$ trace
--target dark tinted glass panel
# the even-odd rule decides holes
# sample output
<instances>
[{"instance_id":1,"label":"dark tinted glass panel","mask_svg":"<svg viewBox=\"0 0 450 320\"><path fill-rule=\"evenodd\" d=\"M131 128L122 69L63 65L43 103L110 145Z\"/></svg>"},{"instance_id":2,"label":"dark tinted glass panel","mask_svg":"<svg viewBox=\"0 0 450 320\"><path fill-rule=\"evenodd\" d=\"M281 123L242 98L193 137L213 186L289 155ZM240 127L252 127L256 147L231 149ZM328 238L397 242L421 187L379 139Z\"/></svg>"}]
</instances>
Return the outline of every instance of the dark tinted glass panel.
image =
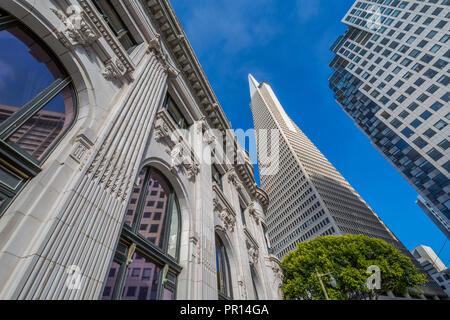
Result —
<instances>
[{"instance_id":1,"label":"dark tinted glass panel","mask_svg":"<svg viewBox=\"0 0 450 320\"><path fill-rule=\"evenodd\" d=\"M216 257L217 275L217 279L219 292L219 296L227 298L231 298L232 296L231 275L229 262L226 250L220 238L216 236Z\"/></svg>"},{"instance_id":2,"label":"dark tinted glass panel","mask_svg":"<svg viewBox=\"0 0 450 320\"><path fill-rule=\"evenodd\" d=\"M95 0L94 2L96 6L101 13L103 17L115 34L121 43L124 48L129 51L134 47L136 43L123 21L120 17L118 13L112 4L110 0Z\"/></svg>"},{"instance_id":3,"label":"dark tinted glass panel","mask_svg":"<svg viewBox=\"0 0 450 320\"><path fill-rule=\"evenodd\" d=\"M137 213L137 208L138 202L142 189L148 169L147 168L143 168L140 173L139 176L139 184L134 188L126 212L127 212L125 218L125 225L131 227L132 227Z\"/></svg>"},{"instance_id":4,"label":"dark tinted glass panel","mask_svg":"<svg viewBox=\"0 0 450 320\"><path fill-rule=\"evenodd\" d=\"M157 300L157 294L159 279L161 272L161 268L145 257L137 253L135 253L133 257L133 262L128 267L128 268L124 284L124 288L122 298L124 300Z\"/></svg>"},{"instance_id":5,"label":"dark tinted glass panel","mask_svg":"<svg viewBox=\"0 0 450 320\"><path fill-rule=\"evenodd\" d=\"M168 112L179 128L184 129L185 129L189 126L187 126L187 122L177 106L171 98L169 96L167 103L167 110Z\"/></svg>"},{"instance_id":6,"label":"dark tinted glass panel","mask_svg":"<svg viewBox=\"0 0 450 320\"><path fill-rule=\"evenodd\" d=\"M5 167L1 165L0 166L0 183L5 185L13 190L17 188L22 181L22 178L21 178Z\"/></svg>"},{"instance_id":7,"label":"dark tinted glass panel","mask_svg":"<svg viewBox=\"0 0 450 320\"><path fill-rule=\"evenodd\" d=\"M151 213L148 215L143 215L140 222L138 230L141 235L154 244L162 249L164 246L165 228L169 203L169 197L171 193L170 187L164 177L153 171L149 180L147 194L144 200L143 209L143 213Z\"/></svg>"},{"instance_id":8,"label":"dark tinted glass panel","mask_svg":"<svg viewBox=\"0 0 450 320\"><path fill-rule=\"evenodd\" d=\"M67 87L42 109L30 118L13 133L7 140L8 143L12 143L18 146L34 158L38 160L42 159L54 145L65 131L70 125L74 117L74 108L72 96L72 91L71 87ZM8 110L16 108L8 107Z\"/></svg>"},{"instance_id":9,"label":"dark tinted glass panel","mask_svg":"<svg viewBox=\"0 0 450 320\"><path fill-rule=\"evenodd\" d=\"M112 300L113 298L114 291L116 287L118 284L118 277L120 273L120 271L121 265L118 263L114 261L111 265L111 266L108 273L105 286L102 297L103 300Z\"/></svg>"},{"instance_id":10,"label":"dark tinted glass panel","mask_svg":"<svg viewBox=\"0 0 450 320\"><path fill-rule=\"evenodd\" d=\"M27 103L48 87L58 78L63 77L63 73L58 68L47 52L26 33L28 32L18 26L14 26L0 31L0 124L8 118L16 111Z\"/></svg>"}]
</instances>

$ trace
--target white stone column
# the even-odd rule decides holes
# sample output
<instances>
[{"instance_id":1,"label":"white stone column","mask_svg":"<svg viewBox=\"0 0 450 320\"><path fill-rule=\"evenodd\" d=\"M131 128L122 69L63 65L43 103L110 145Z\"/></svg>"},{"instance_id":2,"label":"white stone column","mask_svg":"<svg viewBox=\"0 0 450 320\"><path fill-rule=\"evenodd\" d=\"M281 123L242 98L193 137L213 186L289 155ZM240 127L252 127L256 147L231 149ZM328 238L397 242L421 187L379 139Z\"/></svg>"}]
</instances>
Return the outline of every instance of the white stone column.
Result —
<instances>
[{"instance_id":1,"label":"white stone column","mask_svg":"<svg viewBox=\"0 0 450 320\"><path fill-rule=\"evenodd\" d=\"M65 193L64 204L46 229L33 259L27 262L26 272L19 274L17 279L11 278L10 285L18 284L11 298L26 299L96 299L100 296L104 281L120 235L123 218L129 197L135 181L146 145L147 145L155 112L160 105L167 86L167 70L152 53L142 72L132 85L122 107L118 109L116 117L99 141L85 168L81 170L72 190ZM80 285L78 290L70 290L66 283L69 278L68 269L71 265L80 269Z\"/></svg>"}]
</instances>

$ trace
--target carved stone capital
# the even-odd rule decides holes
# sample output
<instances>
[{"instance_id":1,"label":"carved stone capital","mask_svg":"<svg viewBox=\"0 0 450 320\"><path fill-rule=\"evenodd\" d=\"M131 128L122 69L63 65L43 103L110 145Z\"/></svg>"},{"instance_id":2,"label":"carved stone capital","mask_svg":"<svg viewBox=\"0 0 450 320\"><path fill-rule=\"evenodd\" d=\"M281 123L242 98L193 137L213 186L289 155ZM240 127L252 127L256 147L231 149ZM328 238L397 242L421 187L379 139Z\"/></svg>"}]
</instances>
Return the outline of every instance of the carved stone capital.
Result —
<instances>
[{"instance_id":1,"label":"carved stone capital","mask_svg":"<svg viewBox=\"0 0 450 320\"><path fill-rule=\"evenodd\" d=\"M171 158L171 170L174 174L178 173L178 171L183 165L185 152L182 143L177 143L169 153Z\"/></svg>"},{"instance_id":2,"label":"carved stone capital","mask_svg":"<svg viewBox=\"0 0 450 320\"><path fill-rule=\"evenodd\" d=\"M103 73L102 73L106 80L117 80L121 78L125 75L127 70L120 60L116 59L112 59L105 63L105 65Z\"/></svg>"},{"instance_id":3,"label":"carved stone capital","mask_svg":"<svg viewBox=\"0 0 450 320\"><path fill-rule=\"evenodd\" d=\"M233 232L235 227L236 219L231 213L228 209L224 209L219 213L219 217L222 221L225 227L226 228L231 232Z\"/></svg>"},{"instance_id":4,"label":"carved stone capital","mask_svg":"<svg viewBox=\"0 0 450 320\"><path fill-rule=\"evenodd\" d=\"M232 171L229 171L228 176L228 180L233 186L237 187L239 185L238 178L234 170L230 170Z\"/></svg>"},{"instance_id":5,"label":"carved stone capital","mask_svg":"<svg viewBox=\"0 0 450 320\"><path fill-rule=\"evenodd\" d=\"M187 172L187 175L188 179L193 180L195 180L197 175L198 175L200 171L200 167L197 163L193 163L191 164L185 164L185 168Z\"/></svg>"},{"instance_id":6,"label":"carved stone capital","mask_svg":"<svg viewBox=\"0 0 450 320\"><path fill-rule=\"evenodd\" d=\"M258 263L259 259L259 249L253 244L248 241L246 241L248 254L249 256L250 264L255 265Z\"/></svg>"},{"instance_id":7,"label":"carved stone capital","mask_svg":"<svg viewBox=\"0 0 450 320\"><path fill-rule=\"evenodd\" d=\"M216 141L216 137L208 130L206 130L203 135L203 140L208 146L213 145Z\"/></svg>"},{"instance_id":8,"label":"carved stone capital","mask_svg":"<svg viewBox=\"0 0 450 320\"><path fill-rule=\"evenodd\" d=\"M154 38L149 42L148 48L148 52L152 52L156 57L161 64L164 70L168 75L169 78L177 78L180 73L180 72L170 61L169 57L167 53L165 53L162 42L160 34L156 34Z\"/></svg>"},{"instance_id":9,"label":"carved stone capital","mask_svg":"<svg viewBox=\"0 0 450 320\"><path fill-rule=\"evenodd\" d=\"M249 213L250 217L251 215L257 224L258 224L260 220L260 217L257 210L256 209L253 203L251 203L247 209Z\"/></svg>"},{"instance_id":10,"label":"carved stone capital","mask_svg":"<svg viewBox=\"0 0 450 320\"><path fill-rule=\"evenodd\" d=\"M62 28L56 32L57 37L64 45L66 47L70 49L77 45L81 45L85 47L89 46L99 39L101 35L89 17L83 12L75 7L72 8L70 13L64 13L53 8L51 10L59 19L62 23Z\"/></svg>"},{"instance_id":11,"label":"carved stone capital","mask_svg":"<svg viewBox=\"0 0 450 320\"><path fill-rule=\"evenodd\" d=\"M236 219L232 212L226 207L223 206L217 198L214 198L213 201L214 209L218 216L218 217L222 222L225 228L229 230L231 232L233 232L235 227L236 221Z\"/></svg>"}]
</instances>

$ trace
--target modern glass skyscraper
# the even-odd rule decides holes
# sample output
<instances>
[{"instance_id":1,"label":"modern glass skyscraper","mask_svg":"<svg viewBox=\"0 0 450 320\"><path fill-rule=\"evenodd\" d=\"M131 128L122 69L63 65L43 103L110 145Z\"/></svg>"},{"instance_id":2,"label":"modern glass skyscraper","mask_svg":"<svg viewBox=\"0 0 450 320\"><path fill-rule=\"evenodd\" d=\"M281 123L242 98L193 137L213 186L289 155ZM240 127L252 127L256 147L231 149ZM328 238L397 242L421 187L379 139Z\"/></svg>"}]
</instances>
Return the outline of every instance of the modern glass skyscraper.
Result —
<instances>
[{"instance_id":1,"label":"modern glass skyscraper","mask_svg":"<svg viewBox=\"0 0 450 320\"><path fill-rule=\"evenodd\" d=\"M369 206L318 149L289 117L278 100L269 84L264 82L260 84L250 74L249 78L251 97L251 105L256 133L260 175L262 187L267 193L270 199L266 217L269 238L275 254L281 259L289 252L295 250L297 243L310 240L319 236L332 235L361 234L387 241L412 258L408 251ZM423 289L426 296L446 296L436 283L430 279ZM419 263L412 259L416 266L421 268ZM273 132L278 133L275 139Z\"/></svg>"},{"instance_id":2,"label":"modern glass skyscraper","mask_svg":"<svg viewBox=\"0 0 450 320\"><path fill-rule=\"evenodd\" d=\"M407 180L419 194L417 202L449 239L450 237L450 161L449 148L450 120L449 63L450 59L449 34L450 21L449 0L405 1L391 0L377 1L362 0L356 1L342 21L349 27L344 35L339 37L333 45L331 50L337 54L329 65L335 70L330 79L330 88L334 91L336 100L372 143Z\"/></svg>"}]
</instances>

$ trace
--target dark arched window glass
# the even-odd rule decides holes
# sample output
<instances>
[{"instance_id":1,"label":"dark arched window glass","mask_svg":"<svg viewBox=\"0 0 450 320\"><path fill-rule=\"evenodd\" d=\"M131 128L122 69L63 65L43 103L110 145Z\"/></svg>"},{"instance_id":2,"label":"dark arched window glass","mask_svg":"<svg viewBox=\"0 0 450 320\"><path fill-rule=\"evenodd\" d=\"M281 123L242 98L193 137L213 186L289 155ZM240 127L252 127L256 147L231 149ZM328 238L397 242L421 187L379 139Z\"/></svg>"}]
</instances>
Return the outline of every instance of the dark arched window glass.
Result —
<instances>
[{"instance_id":1,"label":"dark arched window glass","mask_svg":"<svg viewBox=\"0 0 450 320\"><path fill-rule=\"evenodd\" d=\"M0 184L0 214L6 203L17 194L25 182L37 174L40 170L40 165L52 149L72 124L75 118L75 100L70 78L53 53L35 34L23 25L14 17L0 10L0 156L2 160L0 167L1 182L7 181Z\"/></svg>"},{"instance_id":2,"label":"dark arched window glass","mask_svg":"<svg viewBox=\"0 0 450 320\"><path fill-rule=\"evenodd\" d=\"M224 300L229 300L233 298L232 289L232 285L231 276L230 265L226 249L220 237L216 235L216 257L217 275L217 279L219 295L219 299Z\"/></svg>"},{"instance_id":3,"label":"dark arched window glass","mask_svg":"<svg viewBox=\"0 0 450 320\"><path fill-rule=\"evenodd\" d=\"M178 264L180 227L180 212L177 198L172 187L165 177L158 171L149 167L145 167L140 171L138 182L134 189L126 211L125 221L120 242L108 274L102 298L106 300L114 299L131 300L171 300L175 298L175 293L177 276L181 270Z\"/></svg>"}]
</instances>

